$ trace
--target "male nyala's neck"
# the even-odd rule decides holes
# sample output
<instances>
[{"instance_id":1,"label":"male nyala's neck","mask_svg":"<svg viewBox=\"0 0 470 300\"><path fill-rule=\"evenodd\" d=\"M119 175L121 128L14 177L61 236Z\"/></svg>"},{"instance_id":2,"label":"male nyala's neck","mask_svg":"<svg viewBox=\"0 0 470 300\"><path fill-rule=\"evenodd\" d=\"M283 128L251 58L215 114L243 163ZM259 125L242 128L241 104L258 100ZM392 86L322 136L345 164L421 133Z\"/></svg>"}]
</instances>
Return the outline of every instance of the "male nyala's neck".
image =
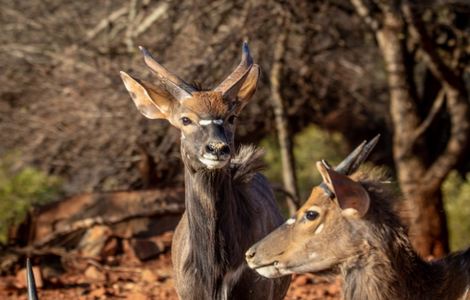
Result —
<instances>
[{"instance_id":1,"label":"male nyala's neck","mask_svg":"<svg viewBox=\"0 0 470 300\"><path fill-rule=\"evenodd\" d=\"M190 254L185 263L186 272L196 272L202 283L207 289L208 295L214 295L219 293L222 287L223 278L226 273L243 262L243 252L239 244L238 221L236 217L236 195L233 191L232 179L229 168L214 170L203 170L192 172L185 170L185 190L186 216L188 220L190 245Z\"/></svg>"}]
</instances>

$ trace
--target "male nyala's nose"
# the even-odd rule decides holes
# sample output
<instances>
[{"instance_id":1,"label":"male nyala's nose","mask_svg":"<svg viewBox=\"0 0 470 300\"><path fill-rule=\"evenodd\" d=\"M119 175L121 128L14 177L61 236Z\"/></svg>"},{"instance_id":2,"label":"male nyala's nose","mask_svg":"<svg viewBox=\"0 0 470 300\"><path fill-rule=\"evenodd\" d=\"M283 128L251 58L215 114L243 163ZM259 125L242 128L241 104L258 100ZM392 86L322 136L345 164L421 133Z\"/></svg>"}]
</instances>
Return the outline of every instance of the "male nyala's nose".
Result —
<instances>
[{"instance_id":1,"label":"male nyala's nose","mask_svg":"<svg viewBox=\"0 0 470 300\"><path fill-rule=\"evenodd\" d=\"M227 144L223 143L210 143L206 145L205 149L208 154L211 154L217 156L226 155L230 154L230 148Z\"/></svg>"}]
</instances>

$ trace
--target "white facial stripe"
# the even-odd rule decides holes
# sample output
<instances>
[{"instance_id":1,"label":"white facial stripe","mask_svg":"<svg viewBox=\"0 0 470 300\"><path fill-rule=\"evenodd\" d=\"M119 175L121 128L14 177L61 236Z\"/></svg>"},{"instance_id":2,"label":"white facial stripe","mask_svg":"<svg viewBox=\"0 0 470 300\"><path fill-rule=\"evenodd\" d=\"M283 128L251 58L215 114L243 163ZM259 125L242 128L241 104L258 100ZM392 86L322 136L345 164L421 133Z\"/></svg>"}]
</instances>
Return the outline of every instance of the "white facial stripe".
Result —
<instances>
[{"instance_id":1,"label":"white facial stripe","mask_svg":"<svg viewBox=\"0 0 470 300\"><path fill-rule=\"evenodd\" d=\"M323 222L322 224L319 225L315 231L314 234L318 234L323 230L324 226Z\"/></svg>"},{"instance_id":2,"label":"white facial stripe","mask_svg":"<svg viewBox=\"0 0 470 300\"><path fill-rule=\"evenodd\" d=\"M297 220L293 217L289 219L284 223L287 225L291 225L295 223L296 221Z\"/></svg>"},{"instance_id":3,"label":"white facial stripe","mask_svg":"<svg viewBox=\"0 0 470 300\"><path fill-rule=\"evenodd\" d=\"M201 120L200 119L199 124L203 126L210 125L212 122L212 120Z\"/></svg>"},{"instance_id":4,"label":"white facial stripe","mask_svg":"<svg viewBox=\"0 0 470 300\"><path fill-rule=\"evenodd\" d=\"M205 119L199 121L199 123L200 125L205 126L210 125L212 123L217 125L221 125L225 122L221 119L208 119L204 120Z\"/></svg>"}]
</instances>

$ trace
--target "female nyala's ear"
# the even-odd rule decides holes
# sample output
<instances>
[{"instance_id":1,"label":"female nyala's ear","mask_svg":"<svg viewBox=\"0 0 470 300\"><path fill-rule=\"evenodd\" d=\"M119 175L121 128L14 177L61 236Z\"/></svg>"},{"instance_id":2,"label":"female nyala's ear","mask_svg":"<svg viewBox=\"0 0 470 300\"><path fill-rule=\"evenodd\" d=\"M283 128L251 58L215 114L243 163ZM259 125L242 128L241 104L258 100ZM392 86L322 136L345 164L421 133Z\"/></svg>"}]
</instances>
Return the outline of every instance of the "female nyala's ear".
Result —
<instances>
[{"instance_id":1,"label":"female nyala's ear","mask_svg":"<svg viewBox=\"0 0 470 300\"><path fill-rule=\"evenodd\" d=\"M335 197L340 207L346 215L357 215L362 218L368 211L370 204L370 196L361 184L344 175L337 172L331 168L324 162L317 162L316 166L322 177L324 182L327 186L335 195Z\"/></svg>"},{"instance_id":2,"label":"female nyala's ear","mask_svg":"<svg viewBox=\"0 0 470 300\"><path fill-rule=\"evenodd\" d=\"M138 110L146 117L152 119L169 119L170 117L171 107L173 103L171 95L164 90L145 82L132 77L121 70L120 74L125 86Z\"/></svg>"}]
</instances>

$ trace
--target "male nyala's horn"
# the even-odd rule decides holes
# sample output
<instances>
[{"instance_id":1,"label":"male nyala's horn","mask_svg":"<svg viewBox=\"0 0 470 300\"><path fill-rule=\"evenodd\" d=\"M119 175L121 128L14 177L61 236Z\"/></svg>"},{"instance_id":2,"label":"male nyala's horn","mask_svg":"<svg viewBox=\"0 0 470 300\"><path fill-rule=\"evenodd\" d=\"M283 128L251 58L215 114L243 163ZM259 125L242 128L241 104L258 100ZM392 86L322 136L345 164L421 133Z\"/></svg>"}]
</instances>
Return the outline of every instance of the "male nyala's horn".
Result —
<instances>
[{"instance_id":1,"label":"male nyala's horn","mask_svg":"<svg viewBox=\"0 0 470 300\"><path fill-rule=\"evenodd\" d=\"M162 81L169 93L171 93L174 98L180 101L190 97L192 92L195 91L194 87L170 72L156 61L148 50L141 46L139 48L142 52L144 56L144 60L147 66L152 70L154 74L158 76Z\"/></svg>"},{"instance_id":2,"label":"male nyala's horn","mask_svg":"<svg viewBox=\"0 0 470 300\"><path fill-rule=\"evenodd\" d=\"M234 71L221 83L213 91L218 91L222 93L225 98L236 97L239 91L253 66L253 62L247 42L245 41L242 47L242 57L241 61Z\"/></svg>"}]
</instances>

